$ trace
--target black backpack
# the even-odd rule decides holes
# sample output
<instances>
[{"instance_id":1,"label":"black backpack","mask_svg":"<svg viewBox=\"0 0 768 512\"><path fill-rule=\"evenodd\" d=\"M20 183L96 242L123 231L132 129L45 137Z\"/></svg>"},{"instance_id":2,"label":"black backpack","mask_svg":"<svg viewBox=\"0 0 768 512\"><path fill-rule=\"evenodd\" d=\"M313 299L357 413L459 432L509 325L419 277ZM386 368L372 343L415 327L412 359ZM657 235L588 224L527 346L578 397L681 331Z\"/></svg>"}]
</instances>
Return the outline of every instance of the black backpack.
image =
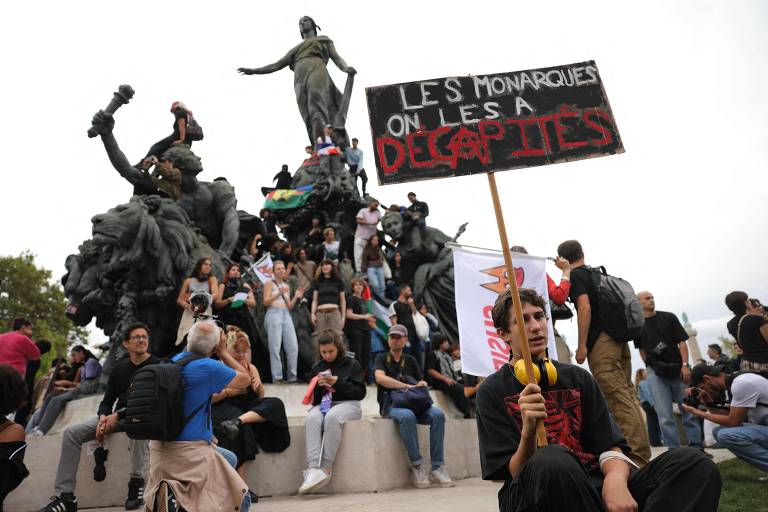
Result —
<instances>
[{"instance_id":1,"label":"black backpack","mask_svg":"<svg viewBox=\"0 0 768 512\"><path fill-rule=\"evenodd\" d=\"M198 123L192 114L188 113L186 121L186 135L190 140L194 141L198 141L203 140L204 136L202 127Z\"/></svg>"},{"instance_id":2,"label":"black backpack","mask_svg":"<svg viewBox=\"0 0 768 512\"><path fill-rule=\"evenodd\" d=\"M645 320L642 306L630 283L623 279L607 274L605 267L601 266L596 268L588 267L597 298L598 321L602 329L618 342L624 342L637 339L643 332Z\"/></svg>"},{"instance_id":3,"label":"black backpack","mask_svg":"<svg viewBox=\"0 0 768 512\"><path fill-rule=\"evenodd\" d=\"M148 365L140 369L134 374L128 392L127 404L125 410L125 431L130 439L145 440L172 441L179 436L190 419L209 403L210 399L202 403L188 416L184 417L183 404L185 385L180 369L189 362L204 358L201 354L190 354L173 363L169 361Z\"/></svg>"}]
</instances>

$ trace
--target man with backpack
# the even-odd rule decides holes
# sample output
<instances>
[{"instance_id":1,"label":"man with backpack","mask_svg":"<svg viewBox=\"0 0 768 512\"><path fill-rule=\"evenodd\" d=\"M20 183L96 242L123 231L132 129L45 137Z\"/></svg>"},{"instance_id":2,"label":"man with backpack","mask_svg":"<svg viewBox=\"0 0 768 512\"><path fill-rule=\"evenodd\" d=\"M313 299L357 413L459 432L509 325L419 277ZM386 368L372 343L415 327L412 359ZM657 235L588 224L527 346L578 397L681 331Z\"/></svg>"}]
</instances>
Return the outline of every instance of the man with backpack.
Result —
<instances>
[{"instance_id":1,"label":"man with backpack","mask_svg":"<svg viewBox=\"0 0 768 512\"><path fill-rule=\"evenodd\" d=\"M172 357L183 382L183 422L174 421L174 430L181 429L181 433L170 439L164 439L164 431L144 432L144 436L153 439L149 444L150 456L150 470L145 500L162 511L199 510L246 510L250 502L247 485L230 463L215 446L211 420L212 395L220 392L226 387L243 388L251 383L250 377L226 349L226 340L220 328L211 319L194 323L187 336L187 350ZM127 415L132 415L132 405L129 397ZM165 369L164 374L171 381L172 374ZM174 403L156 403L167 408ZM209 357L215 354L221 360L217 361ZM149 371L144 371L150 379Z\"/></svg>"},{"instance_id":2,"label":"man with backpack","mask_svg":"<svg viewBox=\"0 0 768 512\"><path fill-rule=\"evenodd\" d=\"M701 364L695 366L691 372L691 388L687 392L692 399L688 402L700 402L708 409L704 411L690 405L683 406L688 413L709 420L718 425L713 432L718 444L728 449L745 462L767 473L765 477L760 478L761 482L768 480L768 372L755 372L745 371L728 374L724 373L721 366L712 366ZM728 397L730 397L730 407L725 406Z\"/></svg>"},{"instance_id":3,"label":"man with backpack","mask_svg":"<svg viewBox=\"0 0 768 512\"><path fill-rule=\"evenodd\" d=\"M690 367L688 363L688 352L687 341L689 336L677 318L673 313L656 310L654 297L649 291L643 291L637 294L643 307L646 320L643 333L635 342L635 347L639 349L642 358L646 365L649 383L664 442L669 450L679 448L681 444L673 412L673 402L677 403L681 410L682 421L688 438L688 446L703 450L701 431L698 421L682 409L685 390L685 383L690 381Z\"/></svg>"},{"instance_id":4,"label":"man with backpack","mask_svg":"<svg viewBox=\"0 0 768 512\"><path fill-rule=\"evenodd\" d=\"M580 364L588 360L590 370L604 395L610 412L622 431L631 450L629 457L639 466L647 465L651 455L650 446L640 406L631 381L631 354L626 342L641 334L644 323L642 308L634 292L627 282L609 275L595 268L586 266L581 244L575 240L568 240L558 246L558 255L568 260L571 266L571 288L569 296L577 311L578 339L576 361Z\"/></svg>"},{"instance_id":5,"label":"man with backpack","mask_svg":"<svg viewBox=\"0 0 768 512\"><path fill-rule=\"evenodd\" d=\"M115 365L109 378L103 399L98 408L98 415L85 422L68 427L63 434L61 452L55 482L55 491L57 495L39 512L77 512L77 500L75 496L76 476L83 443L95 440L103 441L106 432L121 430L118 426L119 416L126 404L128 390L134 374L139 370L149 365L158 363L159 359L148 353L150 331L146 325L137 322L126 329L122 343L129 356ZM143 506L144 475L147 457L147 441L129 439L129 448L131 463L131 471L125 507L126 510L135 510ZM98 457L93 478L100 482L106 477L104 465L108 452L100 447L94 455Z\"/></svg>"}]
</instances>

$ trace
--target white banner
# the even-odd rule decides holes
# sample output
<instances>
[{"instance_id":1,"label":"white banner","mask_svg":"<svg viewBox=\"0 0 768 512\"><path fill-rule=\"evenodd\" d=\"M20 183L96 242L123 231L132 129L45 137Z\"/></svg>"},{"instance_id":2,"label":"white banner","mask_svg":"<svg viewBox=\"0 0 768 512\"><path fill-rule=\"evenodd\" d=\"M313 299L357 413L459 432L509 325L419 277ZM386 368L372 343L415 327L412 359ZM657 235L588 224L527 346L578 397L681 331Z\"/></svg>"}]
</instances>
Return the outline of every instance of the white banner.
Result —
<instances>
[{"instance_id":1,"label":"white banner","mask_svg":"<svg viewBox=\"0 0 768 512\"><path fill-rule=\"evenodd\" d=\"M253 272L263 284L273 279L273 262L270 253L267 253L250 267L249 271Z\"/></svg>"},{"instance_id":2,"label":"white banner","mask_svg":"<svg viewBox=\"0 0 768 512\"><path fill-rule=\"evenodd\" d=\"M487 376L502 367L509 359L509 349L507 343L496 334L491 315L491 310L499 293L508 286L503 253L479 252L453 245L456 308L459 332L462 366L464 373L477 376ZM518 287L535 289L545 300L548 318L548 350L551 358L556 359L556 348L549 304L545 263L547 258L515 253L513 259Z\"/></svg>"}]
</instances>

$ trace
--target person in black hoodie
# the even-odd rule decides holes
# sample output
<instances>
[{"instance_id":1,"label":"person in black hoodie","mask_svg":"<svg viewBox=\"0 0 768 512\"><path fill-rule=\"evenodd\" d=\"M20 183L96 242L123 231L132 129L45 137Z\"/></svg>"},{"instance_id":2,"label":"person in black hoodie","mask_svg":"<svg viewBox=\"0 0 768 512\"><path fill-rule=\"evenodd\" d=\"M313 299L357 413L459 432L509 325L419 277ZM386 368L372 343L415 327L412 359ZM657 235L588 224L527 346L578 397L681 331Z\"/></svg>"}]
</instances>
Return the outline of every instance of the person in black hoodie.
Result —
<instances>
[{"instance_id":1,"label":"person in black hoodie","mask_svg":"<svg viewBox=\"0 0 768 512\"><path fill-rule=\"evenodd\" d=\"M318 343L321 360L313 366L312 373L316 375L309 387L315 386L312 392L312 408L309 412L305 424L308 468L304 473L303 483L299 489L299 494L305 494L319 490L330 483L332 467L341 441L342 425L345 421L359 420L362 414L360 401L365 397L364 370L358 362L346 355L341 335L336 330L326 329L318 334Z\"/></svg>"}]
</instances>

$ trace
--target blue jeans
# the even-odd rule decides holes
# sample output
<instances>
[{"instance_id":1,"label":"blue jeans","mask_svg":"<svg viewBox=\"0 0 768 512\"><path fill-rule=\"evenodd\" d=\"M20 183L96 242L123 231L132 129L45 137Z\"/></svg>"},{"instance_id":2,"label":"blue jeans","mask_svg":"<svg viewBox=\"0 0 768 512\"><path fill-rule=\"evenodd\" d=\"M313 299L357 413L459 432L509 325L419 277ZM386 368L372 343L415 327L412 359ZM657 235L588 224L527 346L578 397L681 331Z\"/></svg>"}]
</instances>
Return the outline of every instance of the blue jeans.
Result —
<instances>
[{"instance_id":1,"label":"blue jeans","mask_svg":"<svg viewBox=\"0 0 768 512\"><path fill-rule=\"evenodd\" d=\"M655 407L664 441L669 450L680 447L680 441L673 414L672 400L677 403L682 417L682 421L688 437L688 445L695 448L702 448L702 433L698 422L695 417L684 410L683 403L684 394L686 386L679 378L670 379L657 376L652 368L648 367L647 371L649 384L655 401Z\"/></svg>"},{"instance_id":2,"label":"blue jeans","mask_svg":"<svg viewBox=\"0 0 768 512\"><path fill-rule=\"evenodd\" d=\"M284 308L271 307L267 309L264 322L267 333L272 377L274 382L283 379L283 371L281 355L281 347L285 352L286 356L287 376L287 381L296 381L297 375L298 344L293 321L289 311Z\"/></svg>"},{"instance_id":3,"label":"blue jeans","mask_svg":"<svg viewBox=\"0 0 768 512\"><path fill-rule=\"evenodd\" d=\"M370 286L380 297L384 297L385 285L385 277L383 265L378 267L368 267L367 270L368 281Z\"/></svg>"},{"instance_id":4,"label":"blue jeans","mask_svg":"<svg viewBox=\"0 0 768 512\"><path fill-rule=\"evenodd\" d=\"M728 449L738 458L763 471L768 472L768 426L745 423L738 427L726 427L718 426L713 430L713 434L719 444Z\"/></svg>"},{"instance_id":5,"label":"blue jeans","mask_svg":"<svg viewBox=\"0 0 768 512\"><path fill-rule=\"evenodd\" d=\"M428 410L417 417L411 409L391 408L387 416L398 424L400 435L405 445L410 460L413 466L421 465L422 459L420 454L417 433L417 424L430 425L430 446L431 468L436 469L444 464L444 451L445 417L443 411L432 405Z\"/></svg>"},{"instance_id":6,"label":"blue jeans","mask_svg":"<svg viewBox=\"0 0 768 512\"><path fill-rule=\"evenodd\" d=\"M220 453L233 468L237 468L237 456L231 451L221 447L215 446L216 450ZM250 494L246 491L242 504L241 509L243 512L247 512L249 510L251 503Z\"/></svg>"}]
</instances>

